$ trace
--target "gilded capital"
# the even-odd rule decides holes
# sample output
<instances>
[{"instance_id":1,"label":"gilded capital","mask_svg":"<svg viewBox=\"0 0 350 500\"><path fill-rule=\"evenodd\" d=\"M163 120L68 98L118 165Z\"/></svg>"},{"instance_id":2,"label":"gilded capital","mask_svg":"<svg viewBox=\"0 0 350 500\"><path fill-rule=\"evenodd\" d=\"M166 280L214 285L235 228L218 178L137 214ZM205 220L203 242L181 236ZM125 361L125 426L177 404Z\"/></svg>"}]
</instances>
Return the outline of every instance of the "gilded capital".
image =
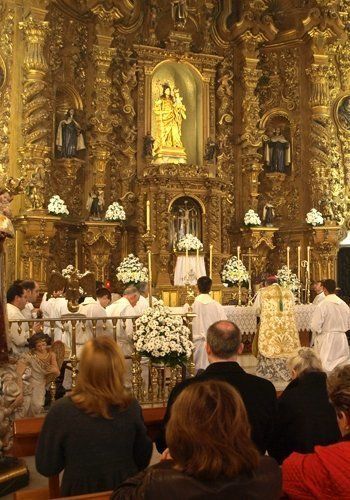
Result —
<instances>
[{"instance_id":1,"label":"gilded capital","mask_svg":"<svg viewBox=\"0 0 350 500\"><path fill-rule=\"evenodd\" d=\"M29 76L35 77L38 73L40 75L45 74L48 68L43 52L45 41L50 29L48 21L40 21L34 20L31 16L25 21L19 23L19 28L23 31L26 44L26 49L24 61L24 67Z\"/></svg>"}]
</instances>

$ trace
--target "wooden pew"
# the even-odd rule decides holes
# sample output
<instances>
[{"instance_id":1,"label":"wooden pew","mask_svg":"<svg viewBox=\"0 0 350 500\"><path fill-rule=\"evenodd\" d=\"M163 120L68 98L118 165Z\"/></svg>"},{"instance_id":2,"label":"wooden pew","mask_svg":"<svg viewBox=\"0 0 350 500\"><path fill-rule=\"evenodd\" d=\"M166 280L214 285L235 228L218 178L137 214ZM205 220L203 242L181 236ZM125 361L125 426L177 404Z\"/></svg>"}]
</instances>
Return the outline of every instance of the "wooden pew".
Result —
<instances>
[{"instance_id":1,"label":"wooden pew","mask_svg":"<svg viewBox=\"0 0 350 500\"><path fill-rule=\"evenodd\" d=\"M36 446L39 434L41 430L45 417L38 417L34 418L27 418L14 421L14 436L13 445L9 453L10 454L17 457L22 457L35 455ZM147 408L143 408L143 416L148 433L154 442L156 436L159 431L166 409L163 405L162 407ZM37 489L36 496L14 496L14 500L45 500L48 498L52 499L60 497L59 486L59 476L53 476L49 478L49 489ZM109 497L99 496L93 496L73 497L76 498L90 498L91 500L100 498L103 499ZM36 491L36 489L16 492L19 495ZM49 496L46 496L48 491Z\"/></svg>"}]
</instances>

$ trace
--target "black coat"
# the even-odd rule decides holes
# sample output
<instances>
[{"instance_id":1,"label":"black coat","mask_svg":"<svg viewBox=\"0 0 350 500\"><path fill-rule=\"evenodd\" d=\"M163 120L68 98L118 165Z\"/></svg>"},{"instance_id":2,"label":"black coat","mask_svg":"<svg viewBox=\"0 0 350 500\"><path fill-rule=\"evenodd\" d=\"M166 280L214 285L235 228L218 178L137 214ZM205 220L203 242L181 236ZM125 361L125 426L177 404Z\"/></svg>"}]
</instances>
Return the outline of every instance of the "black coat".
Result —
<instances>
[{"instance_id":1,"label":"black coat","mask_svg":"<svg viewBox=\"0 0 350 500\"><path fill-rule=\"evenodd\" d=\"M114 489L126 479L146 467L149 463L152 451L152 443L146 432L140 406L136 400L132 400L129 406L124 410L119 410L115 407L111 409L112 418L108 419L89 415L77 407L69 397L64 397L54 404L46 417L39 439L36 452L36 467L39 473L45 476L52 476L64 471L61 489L62 496L68 496L89 493Z\"/></svg>"},{"instance_id":2,"label":"black coat","mask_svg":"<svg viewBox=\"0 0 350 500\"><path fill-rule=\"evenodd\" d=\"M278 400L278 413L273 440L269 449L269 454L276 458L280 463L293 452L306 453L312 453L315 445L327 445L335 443L341 439L335 411L329 402L326 385L326 374L322 372L311 372L303 374L290 383Z\"/></svg>"},{"instance_id":3,"label":"black coat","mask_svg":"<svg viewBox=\"0 0 350 500\"><path fill-rule=\"evenodd\" d=\"M123 483L112 496L112 500L135 500L139 499L150 500L228 500L236 499L247 500L276 500L280 498L282 482L280 469L274 459L267 457L261 457L259 467L252 473L243 473L232 479L225 478L207 481L194 478L181 471L173 469L173 461L163 462L152 467Z\"/></svg>"},{"instance_id":4,"label":"black coat","mask_svg":"<svg viewBox=\"0 0 350 500\"><path fill-rule=\"evenodd\" d=\"M272 436L274 422L277 404L275 388L272 383L260 377L246 373L237 362L217 362L209 365L207 369L200 374L193 378L187 379L176 386L170 394L167 408L163 423L162 431L156 442L157 449L160 453L166 449L165 432L165 427L169 419L172 405L176 398L184 388L198 381L212 380L215 379L228 382L231 385L239 392L245 405L252 430L252 439L259 451L263 454L266 452Z\"/></svg>"}]
</instances>

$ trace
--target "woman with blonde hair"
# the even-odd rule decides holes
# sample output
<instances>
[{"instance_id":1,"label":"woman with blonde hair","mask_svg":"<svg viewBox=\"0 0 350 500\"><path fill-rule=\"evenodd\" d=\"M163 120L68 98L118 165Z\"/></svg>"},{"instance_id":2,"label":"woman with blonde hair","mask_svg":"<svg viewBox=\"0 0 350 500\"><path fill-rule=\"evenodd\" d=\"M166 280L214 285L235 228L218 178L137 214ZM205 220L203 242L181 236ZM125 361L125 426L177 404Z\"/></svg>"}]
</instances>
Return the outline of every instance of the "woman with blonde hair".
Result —
<instances>
[{"instance_id":1,"label":"woman with blonde hair","mask_svg":"<svg viewBox=\"0 0 350 500\"><path fill-rule=\"evenodd\" d=\"M336 412L339 428L343 439L338 443L326 446L315 446L314 453L306 454L294 453L284 461L282 468L283 476L283 489L289 499L314 499L325 500L350 498L350 422L350 365L336 368L328 377L327 385L329 398Z\"/></svg>"},{"instance_id":2,"label":"woman with blonde hair","mask_svg":"<svg viewBox=\"0 0 350 500\"><path fill-rule=\"evenodd\" d=\"M322 368L321 360L313 349L304 347L297 350L289 360L288 364L292 379L278 400L278 409L274 435L268 452L280 463L293 452L308 453L313 451L315 445L327 445L337 442L340 436L334 409L328 399L326 382L328 378Z\"/></svg>"},{"instance_id":3,"label":"woman with blonde hair","mask_svg":"<svg viewBox=\"0 0 350 500\"><path fill-rule=\"evenodd\" d=\"M64 469L61 490L62 496L99 492L115 488L127 478L148 465L152 451L152 443L147 435L139 403L127 393L123 385L125 376L125 361L120 349L112 338L100 336L87 342L82 352L76 386L68 396L56 402L50 410L45 420L39 439L36 454L36 465L38 472L45 476L57 475Z\"/></svg>"},{"instance_id":4,"label":"woman with blonde hair","mask_svg":"<svg viewBox=\"0 0 350 500\"><path fill-rule=\"evenodd\" d=\"M126 481L111 497L115 500L137 499L142 498L162 500L187 500L195 498L227 500L233 498L272 500L280 498L281 480L278 464L272 458L260 455L250 438L250 426L243 402L237 391L226 382L210 380L190 385L184 389L174 403L169 421L166 428L166 440L168 444L167 460Z\"/></svg>"}]
</instances>

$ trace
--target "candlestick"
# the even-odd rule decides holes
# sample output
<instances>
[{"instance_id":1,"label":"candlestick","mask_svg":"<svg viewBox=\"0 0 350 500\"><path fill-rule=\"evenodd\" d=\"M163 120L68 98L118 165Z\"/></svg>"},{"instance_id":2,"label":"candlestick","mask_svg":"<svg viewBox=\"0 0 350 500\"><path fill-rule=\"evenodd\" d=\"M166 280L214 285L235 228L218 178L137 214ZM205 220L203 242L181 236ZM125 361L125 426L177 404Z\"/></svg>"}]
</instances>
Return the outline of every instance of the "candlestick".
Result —
<instances>
[{"instance_id":1,"label":"candlestick","mask_svg":"<svg viewBox=\"0 0 350 500\"><path fill-rule=\"evenodd\" d=\"M186 247L185 258L185 266L186 274L188 274L189 270L188 252L188 250Z\"/></svg>"},{"instance_id":2,"label":"candlestick","mask_svg":"<svg viewBox=\"0 0 350 500\"><path fill-rule=\"evenodd\" d=\"M290 267L290 248L291 247L287 246L287 267L288 271Z\"/></svg>"},{"instance_id":3,"label":"candlestick","mask_svg":"<svg viewBox=\"0 0 350 500\"><path fill-rule=\"evenodd\" d=\"M241 252L240 250L240 246L237 246L237 259L240 260L240 256Z\"/></svg>"},{"instance_id":4,"label":"candlestick","mask_svg":"<svg viewBox=\"0 0 350 500\"><path fill-rule=\"evenodd\" d=\"M199 276L199 248L197 248L196 253L196 277L198 280Z\"/></svg>"},{"instance_id":5,"label":"candlestick","mask_svg":"<svg viewBox=\"0 0 350 500\"><path fill-rule=\"evenodd\" d=\"M310 277L310 266L311 254L310 250L311 252L311 247L309 246L307 246L307 271L309 275L309 279Z\"/></svg>"},{"instance_id":6,"label":"candlestick","mask_svg":"<svg viewBox=\"0 0 350 500\"><path fill-rule=\"evenodd\" d=\"M151 201L147 200L146 207L146 231L149 232L150 232L151 221L150 208L150 202Z\"/></svg>"},{"instance_id":7,"label":"candlestick","mask_svg":"<svg viewBox=\"0 0 350 500\"><path fill-rule=\"evenodd\" d=\"M210 244L209 249L210 250L209 255L209 276L211 280L212 278L212 269L213 253L213 246L214 245Z\"/></svg>"},{"instance_id":8,"label":"candlestick","mask_svg":"<svg viewBox=\"0 0 350 500\"><path fill-rule=\"evenodd\" d=\"M302 247L298 246L297 251L297 256L298 263L297 261L298 268L298 272L297 270L299 282L301 279L301 248Z\"/></svg>"},{"instance_id":9,"label":"candlestick","mask_svg":"<svg viewBox=\"0 0 350 500\"><path fill-rule=\"evenodd\" d=\"M147 251L148 261L148 292L149 306L152 307L152 254L151 250L149 250Z\"/></svg>"},{"instance_id":10,"label":"candlestick","mask_svg":"<svg viewBox=\"0 0 350 500\"><path fill-rule=\"evenodd\" d=\"M30 257L29 262L29 278L32 279L34 278L33 273L33 261Z\"/></svg>"},{"instance_id":11,"label":"candlestick","mask_svg":"<svg viewBox=\"0 0 350 500\"><path fill-rule=\"evenodd\" d=\"M75 240L75 268L78 269L78 242L79 241Z\"/></svg>"}]
</instances>

